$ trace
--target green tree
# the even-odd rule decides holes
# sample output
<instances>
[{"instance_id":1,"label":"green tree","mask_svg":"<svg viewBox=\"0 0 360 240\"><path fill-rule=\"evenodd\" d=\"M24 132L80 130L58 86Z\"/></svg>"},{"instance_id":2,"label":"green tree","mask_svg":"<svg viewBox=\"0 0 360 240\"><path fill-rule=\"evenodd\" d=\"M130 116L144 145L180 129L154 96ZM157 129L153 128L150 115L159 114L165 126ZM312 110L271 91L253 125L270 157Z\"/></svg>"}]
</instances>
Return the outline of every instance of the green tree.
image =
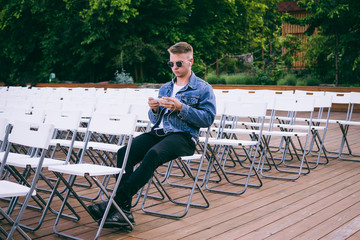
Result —
<instances>
[{"instance_id":1,"label":"green tree","mask_svg":"<svg viewBox=\"0 0 360 240\"><path fill-rule=\"evenodd\" d=\"M94 81L107 78L114 74L106 72L107 62L107 53L111 52L110 33L117 24L123 22L136 15L136 11L129 0L116 0L88 1L66 0L40 1L33 0L19 1L1 0L0 25L0 46L1 50L0 55L1 64L0 69L0 77L8 84L23 84L29 82L38 82L45 81L50 72L55 72L61 80Z\"/></svg>"},{"instance_id":2,"label":"green tree","mask_svg":"<svg viewBox=\"0 0 360 240\"><path fill-rule=\"evenodd\" d=\"M264 45L274 37L279 19L276 10L278 0L175 0L171 1L155 0L54 0L50 1L22 0L0 0L0 80L10 84L21 84L47 81L50 72L55 72L58 81L95 82L113 80L116 71L122 71L122 67L138 82L148 81L155 82L166 82L171 76L171 72L166 65L168 59L167 48L178 41L186 41L194 45L196 61L193 68L195 72L202 71L206 65L227 54L247 53Z\"/></svg>"},{"instance_id":3,"label":"green tree","mask_svg":"<svg viewBox=\"0 0 360 240\"><path fill-rule=\"evenodd\" d=\"M330 0L326 1L306 0L300 0L297 4L309 12L310 16L300 19L293 18L289 15L284 19L290 23L304 25L308 24L309 27L306 33L311 36L317 28L321 38L314 37L309 46L311 49L306 52L314 54L307 57L312 58L307 61L313 63L312 67L315 72L326 72L333 73L334 84L353 82L360 80L360 70L359 66L360 52L360 45L358 42L360 35L360 17L358 13L360 6L360 2L356 0ZM333 70L325 69L330 66ZM313 59L315 55L317 58Z\"/></svg>"},{"instance_id":4,"label":"green tree","mask_svg":"<svg viewBox=\"0 0 360 240\"><path fill-rule=\"evenodd\" d=\"M114 58L114 62L118 62L122 50L124 54L124 61L125 69L129 69L137 82L147 81L156 82L163 82L168 81L171 76L171 72L167 66L168 56L166 50L172 44L183 39L180 38L181 34L179 27L184 23L188 21L189 4L193 1L189 0L184 1L182 0L167 1L157 0L148 0L142 2L137 7L138 17L130 19L127 23L122 23L119 32L114 34L118 34L120 39L116 45L118 53Z\"/></svg>"}]
</instances>

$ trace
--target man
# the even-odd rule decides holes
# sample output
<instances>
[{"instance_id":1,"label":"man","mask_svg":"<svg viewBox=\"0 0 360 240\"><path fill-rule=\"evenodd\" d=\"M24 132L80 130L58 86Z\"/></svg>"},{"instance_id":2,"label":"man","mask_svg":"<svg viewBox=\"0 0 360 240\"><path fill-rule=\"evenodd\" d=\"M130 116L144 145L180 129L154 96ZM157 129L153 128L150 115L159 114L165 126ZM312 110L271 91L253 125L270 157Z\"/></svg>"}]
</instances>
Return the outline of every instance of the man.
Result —
<instances>
[{"instance_id":1,"label":"man","mask_svg":"<svg viewBox=\"0 0 360 240\"><path fill-rule=\"evenodd\" d=\"M159 99L149 98L148 100L150 121L154 124L151 131L134 138L130 151L124 174L120 184L116 191L115 202L119 205L130 221L134 224L134 219L130 210L132 197L149 181L157 167L178 157L192 155L195 150L200 128L210 127L214 120L216 112L215 97L212 87L203 80L199 78L192 72L191 68L194 61L193 56L193 50L191 45L185 42L179 42L169 48L170 58L168 64L175 76L171 81L165 84L159 89ZM121 214L112 207L103 227L127 226L128 224ZM100 221L104 213L107 203L105 202L91 205L89 209L95 220ZM122 167L126 147L121 147L117 154L117 166ZM134 171L134 166L140 164Z\"/></svg>"}]
</instances>

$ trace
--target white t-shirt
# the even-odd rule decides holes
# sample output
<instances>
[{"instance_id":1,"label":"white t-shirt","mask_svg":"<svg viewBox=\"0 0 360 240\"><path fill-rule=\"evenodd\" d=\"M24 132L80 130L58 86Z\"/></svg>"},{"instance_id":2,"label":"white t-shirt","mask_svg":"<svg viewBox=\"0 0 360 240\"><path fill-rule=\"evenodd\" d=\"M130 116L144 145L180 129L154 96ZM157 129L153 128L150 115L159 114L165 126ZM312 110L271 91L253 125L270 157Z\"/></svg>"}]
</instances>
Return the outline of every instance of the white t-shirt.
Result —
<instances>
[{"instance_id":1,"label":"white t-shirt","mask_svg":"<svg viewBox=\"0 0 360 240\"><path fill-rule=\"evenodd\" d=\"M181 89L184 87L182 86L180 86L175 83L173 87L173 91L172 92L171 97L175 97L176 93ZM159 129L163 128L163 117L162 119L157 129ZM170 109L165 109L167 110L164 112L164 116L169 110Z\"/></svg>"}]
</instances>

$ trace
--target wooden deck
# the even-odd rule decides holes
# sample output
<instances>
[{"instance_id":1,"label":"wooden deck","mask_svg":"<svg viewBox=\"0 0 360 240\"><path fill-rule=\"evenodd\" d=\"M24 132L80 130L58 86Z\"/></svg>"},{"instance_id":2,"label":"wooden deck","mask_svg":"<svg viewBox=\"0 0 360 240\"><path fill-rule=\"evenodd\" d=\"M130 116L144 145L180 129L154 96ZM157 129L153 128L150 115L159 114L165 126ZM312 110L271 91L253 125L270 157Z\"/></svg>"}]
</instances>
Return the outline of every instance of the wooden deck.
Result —
<instances>
[{"instance_id":1,"label":"wooden deck","mask_svg":"<svg viewBox=\"0 0 360 240\"><path fill-rule=\"evenodd\" d=\"M104 229L100 239L219 239L337 239L360 239L360 162L331 159L329 164L320 166L295 181L278 180L262 178L263 184L262 188L248 188L244 194L237 196L204 191L210 202L210 207L206 209L196 208L191 208L185 217L177 220L146 214L142 211L139 203L133 210L136 223L134 230L130 232L114 229ZM96 235L97 225L76 201L71 201L82 217L80 222L61 219L58 229L65 230L69 234L86 239L91 239ZM26 231L34 239L64 239L54 234L52 228L56 216L50 212L39 230L32 232ZM334 124L329 126L325 144L328 150L338 150L338 145L341 134L338 126ZM360 142L357 138L360 134L360 126L350 128L351 132L349 138L354 152L360 154ZM160 204L154 207L163 211L176 211L178 209L167 204ZM23 222L33 222L38 212L25 213ZM173 188L169 191L175 196L180 196L185 190L178 188ZM336 112L332 114L332 118L343 118L345 113ZM52 205L54 209L58 209L60 201L56 198ZM352 118L360 122L360 113L356 113ZM233 190L235 186L223 186ZM7 204L0 201L0 207ZM91 190L83 190L83 195ZM0 221L1 226L7 225ZM14 239L20 239L17 234Z\"/></svg>"}]
</instances>

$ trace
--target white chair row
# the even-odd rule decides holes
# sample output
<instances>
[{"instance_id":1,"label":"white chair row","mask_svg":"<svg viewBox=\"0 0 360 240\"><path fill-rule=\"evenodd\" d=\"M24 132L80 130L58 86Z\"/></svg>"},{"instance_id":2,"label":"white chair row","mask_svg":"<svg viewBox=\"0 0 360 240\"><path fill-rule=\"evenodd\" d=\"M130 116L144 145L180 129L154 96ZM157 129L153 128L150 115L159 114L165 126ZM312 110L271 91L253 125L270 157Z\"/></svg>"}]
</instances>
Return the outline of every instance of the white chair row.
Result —
<instances>
[{"instance_id":1,"label":"white chair row","mask_svg":"<svg viewBox=\"0 0 360 240\"><path fill-rule=\"evenodd\" d=\"M295 125L279 128L276 123L270 124L266 119L267 107L268 103L262 100L252 102L247 99L243 101L224 101L221 118L217 125L209 129L209 133L199 139L198 143L200 155L174 160L169 164L168 170L165 175L164 180L160 180L155 174L154 180L149 182L142 204L143 211L149 213L167 217L180 218L185 216L191 206L207 208L208 201L202 188L212 192L240 195L244 193L248 187L262 187L262 182L260 174L267 177L286 179L279 174L287 174L286 178L294 180L310 171L306 157L306 150L309 140L311 125L307 125L307 130L299 132L289 130ZM270 137L276 137L276 135L286 139L287 148L283 148L284 153L288 152L292 141L299 140L300 150L293 146L299 153L299 157L290 161L285 155L279 160L268 157ZM274 104L276 111L293 112L305 112L312 114L314 107L314 99L294 100L287 98L288 101L279 101ZM183 207L182 211L169 208L168 212L160 212L154 209L152 204L148 204L149 188L153 182L160 190L163 197L157 200L169 202ZM177 200L180 196L171 196L171 192L165 189L169 187L189 188L188 198L184 201ZM193 181L191 186L171 182L171 179L190 175ZM203 197L196 200L192 199L196 191ZM270 121L275 122L277 114L273 113ZM173 167L175 161L179 162L178 168ZM273 174L270 171L271 167L277 171ZM210 129L215 136L210 137ZM179 170L183 170L184 174L178 174ZM204 200L200 204L199 199Z\"/></svg>"},{"instance_id":2,"label":"white chair row","mask_svg":"<svg viewBox=\"0 0 360 240\"><path fill-rule=\"evenodd\" d=\"M110 200L109 209L112 202L113 194L111 198L102 182L98 180L98 176L112 176L116 174L120 174L116 183L119 183L124 168L119 168L102 164L86 163L84 159L86 152L90 151L99 151L115 153L122 145L96 142L89 142L94 134L116 135L125 139L124 136L129 136L126 142L130 148L132 137L134 133L137 121L136 115L131 114L116 115L108 113L106 114L98 112L93 117L89 125L89 130L84 138L83 143L79 148L81 151L80 160L76 163L70 163L69 158L64 161L48 158L45 157L45 151L53 144L60 144L55 140L50 138L57 135L60 130L68 129L64 122L70 117L59 114L63 119L58 124L54 133L54 124L40 123L34 123L14 121L12 125L12 131L8 138L7 144L17 143L18 144L25 143L27 149L32 148L34 154L30 156L26 154L19 157L18 154L10 153L10 145L8 145L7 150L2 154L1 173L6 167L7 171L7 179L12 179L11 173L13 177L18 176L11 171L11 167L31 167L36 173L37 177L31 180L24 177L20 180L24 183L31 187L26 199L22 203L22 209L15 222L11 220L11 214L14 210L1 211L1 213L6 212L10 212L6 216L13 226L8 236L10 238L16 229L22 234L24 233L20 227L31 229L20 223L21 216L27 207L29 200L39 194L36 192L36 183L44 168L49 168L49 170L55 173L58 178L57 182L54 187L50 186L51 196L46 204L47 207L54 196L58 196L63 202L54 226L55 232L60 235L71 237L56 230L56 226L62 214L64 207L71 207L67 202L70 193L75 196L83 206L87 209L85 205L73 189L72 187L77 176L88 177L93 180L98 187ZM60 183L60 179L67 187L65 196L60 195L57 189ZM48 136L41 134L43 126L50 126ZM21 135L24 140L20 142L13 141L15 134ZM70 156L75 138L70 139L71 144L67 151ZM43 148L44 152L39 159L37 152L39 148ZM37 139L27 131L33 131L40 134ZM103 223L102 221L95 238L99 237ZM46 120L56 122L56 117L50 117ZM12 208L11 204L15 204L17 200L10 201L9 209ZM70 174L69 178L62 177L65 174ZM74 219L78 218L76 212L72 211L75 216ZM0 196L12 197L4 193ZM44 144L40 146L37 140ZM74 132L76 136L76 129L72 129ZM72 120L73 126L77 125ZM5 135L3 141L6 142ZM82 164L79 168L77 164ZM79 114L77 114L79 122ZM30 140L33 136L33 141ZM43 179L46 176L42 175ZM113 204L121 211L114 203ZM22 134L25 134L25 138Z\"/></svg>"}]
</instances>

